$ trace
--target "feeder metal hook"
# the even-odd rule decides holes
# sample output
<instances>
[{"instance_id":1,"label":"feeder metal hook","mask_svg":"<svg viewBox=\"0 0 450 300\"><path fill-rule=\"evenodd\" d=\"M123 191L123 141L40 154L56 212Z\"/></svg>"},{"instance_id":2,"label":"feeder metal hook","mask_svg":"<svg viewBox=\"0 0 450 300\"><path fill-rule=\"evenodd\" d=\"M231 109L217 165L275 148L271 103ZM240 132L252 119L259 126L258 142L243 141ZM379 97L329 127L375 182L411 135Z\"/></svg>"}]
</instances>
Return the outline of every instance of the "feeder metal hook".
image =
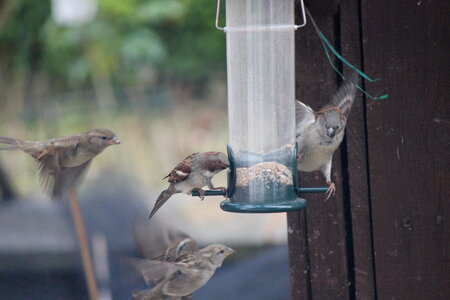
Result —
<instances>
[{"instance_id":1,"label":"feeder metal hook","mask_svg":"<svg viewBox=\"0 0 450 300\"><path fill-rule=\"evenodd\" d=\"M218 0L217 3L216 14L215 23L215 27L219 30L226 32L227 27L221 27L219 26L220 10L220 0ZM307 24L307 20L305 10L304 0L300 0L301 4L301 8L302 14L303 23L299 25L293 25L295 30L296 30L299 28L303 27Z\"/></svg>"}]
</instances>

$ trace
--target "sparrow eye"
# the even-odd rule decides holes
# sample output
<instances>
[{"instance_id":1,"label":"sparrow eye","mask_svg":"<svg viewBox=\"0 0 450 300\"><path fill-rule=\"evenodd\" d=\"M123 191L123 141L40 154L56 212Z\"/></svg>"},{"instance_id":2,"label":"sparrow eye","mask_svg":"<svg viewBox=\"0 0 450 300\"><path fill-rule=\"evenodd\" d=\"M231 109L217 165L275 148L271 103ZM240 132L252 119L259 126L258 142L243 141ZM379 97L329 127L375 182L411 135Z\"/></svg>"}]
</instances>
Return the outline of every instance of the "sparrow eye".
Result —
<instances>
[{"instance_id":1,"label":"sparrow eye","mask_svg":"<svg viewBox=\"0 0 450 300\"><path fill-rule=\"evenodd\" d=\"M224 252L224 250L222 250L218 253L223 254Z\"/></svg>"},{"instance_id":2,"label":"sparrow eye","mask_svg":"<svg viewBox=\"0 0 450 300\"><path fill-rule=\"evenodd\" d=\"M109 139L105 136L102 136L103 141L104 140L105 140Z\"/></svg>"}]
</instances>

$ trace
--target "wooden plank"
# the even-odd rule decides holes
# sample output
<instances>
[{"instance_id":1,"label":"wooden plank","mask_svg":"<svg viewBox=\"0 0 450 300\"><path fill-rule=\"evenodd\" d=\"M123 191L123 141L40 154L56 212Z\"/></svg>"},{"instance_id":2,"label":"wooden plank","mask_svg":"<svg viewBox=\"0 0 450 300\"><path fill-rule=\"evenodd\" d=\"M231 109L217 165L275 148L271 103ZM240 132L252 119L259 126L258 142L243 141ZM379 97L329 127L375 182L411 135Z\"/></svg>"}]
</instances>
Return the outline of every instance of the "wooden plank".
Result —
<instances>
[{"instance_id":1,"label":"wooden plank","mask_svg":"<svg viewBox=\"0 0 450 300\"><path fill-rule=\"evenodd\" d=\"M296 283L294 278L293 286L294 290L310 285L310 293L293 299L329 299L331 294L334 299L349 299L346 248L346 237L344 216L342 178L340 170L340 156L338 152L333 163L332 177L338 188L336 196L325 202L324 195L307 195L308 207L305 214L290 215L289 220L290 229L297 224L305 224L308 236L296 235L290 235L291 254L294 254L294 243L298 249L302 245L306 245L307 252L300 255L309 255L307 259L303 259L303 263L309 263L309 282ZM329 101L330 97L337 89L335 73L329 64L323 51L321 43L311 24L306 27L298 30L296 34L296 92L297 98L317 109ZM334 43L335 25L337 10L337 5L335 1L322 1L318 2L308 2L307 5L319 26L332 43ZM302 185L307 186L325 186L325 181L322 175L318 173L302 174ZM298 270L308 270L308 267L297 266L293 266ZM296 280L307 280L307 275ZM294 222L295 218L300 218L300 221ZM305 215L306 219L302 219Z\"/></svg>"},{"instance_id":2,"label":"wooden plank","mask_svg":"<svg viewBox=\"0 0 450 300\"><path fill-rule=\"evenodd\" d=\"M389 90L390 99L382 101L370 101L367 106L369 170L372 211L377 295L378 299L448 299L450 292L449 259L449 245L450 227L448 223L450 194L448 189L449 173L449 136L450 114L449 108L450 74L448 49L450 49L449 28L450 1L399 1L381 0L377 2L362 0L364 63L367 73L383 79L380 83L366 85L369 92L376 95Z\"/></svg>"},{"instance_id":3,"label":"wooden plank","mask_svg":"<svg viewBox=\"0 0 450 300\"><path fill-rule=\"evenodd\" d=\"M301 300L307 300L311 299L310 273L309 272L309 254L307 246L306 221L305 210L301 211L287 212L288 234L289 256L290 265L291 287L291 295L292 299ZM296 38L295 45L296 57L295 55L296 71L296 87L298 87L299 77L298 73L300 58L300 45L303 45L305 39L301 40L300 31L297 31L295 37ZM300 10L300 2L295 0L295 23L300 24L303 22ZM296 96L298 100L300 98L297 92L299 88L296 88Z\"/></svg>"},{"instance_id":4,"label":"wooden plank","mask_svg":"<svg viewBox=\"0 0 450 300\"><path fill-rule=\"evenodd\" d=\"M306 236L306 223L305 212L304 210L300 212L287 212L288 228L289 258L290 262L291 292L292 299L303 300L311 299L311 291L309 271L309 254Z\"/></svg>"},{"instance_id":5,"label":"wooden plank","mask_svg":"<svg viewBox=\"0 0 450 300\"><path fill-rule=\"evenodd\" d=\"M365 101L359 91L348 121L344 148L347 156L345 179L349 187L349 198L348 207L352 215L346 215L347 227L351 232L348 250L351 263L349 270L349 277L352 284L351 291L358 300L371 300L376 298L373 262L373 254L371 220L368 174L367 164L368 160L366 149L367 140L366 136ZM360 20L359 15L360 11L358 0L341 1L340 8L340 30L341 52L344 57L361 69L361 58ZM344 76L347 72L348 68L344 68Z\"/></svg>"}]
</instances>

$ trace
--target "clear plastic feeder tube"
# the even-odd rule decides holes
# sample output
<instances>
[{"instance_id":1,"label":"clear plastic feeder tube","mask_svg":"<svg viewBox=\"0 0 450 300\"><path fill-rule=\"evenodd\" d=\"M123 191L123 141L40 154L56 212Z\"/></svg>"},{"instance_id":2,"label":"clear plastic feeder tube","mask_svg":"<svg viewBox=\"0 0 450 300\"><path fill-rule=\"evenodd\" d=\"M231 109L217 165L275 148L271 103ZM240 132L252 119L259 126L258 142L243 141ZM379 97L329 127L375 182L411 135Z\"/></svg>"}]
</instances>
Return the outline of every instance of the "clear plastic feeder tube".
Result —
<instances>
[{"instance_id":1,"label":"clear plastic feeder tube","mask_svg":"<svg viewBox=\"0 0 450 300\"><path fill-rule=\"evenodd\" d=\"M294 168L293 157L295 141L295 118L294 37L294 0L226 0L226 23L228 90L228 102L230 145L234 153L236 165L236 187L230 201L237 203L268 203L297 198L293 188L293 176Z\"/></svg>"}]
</instances>

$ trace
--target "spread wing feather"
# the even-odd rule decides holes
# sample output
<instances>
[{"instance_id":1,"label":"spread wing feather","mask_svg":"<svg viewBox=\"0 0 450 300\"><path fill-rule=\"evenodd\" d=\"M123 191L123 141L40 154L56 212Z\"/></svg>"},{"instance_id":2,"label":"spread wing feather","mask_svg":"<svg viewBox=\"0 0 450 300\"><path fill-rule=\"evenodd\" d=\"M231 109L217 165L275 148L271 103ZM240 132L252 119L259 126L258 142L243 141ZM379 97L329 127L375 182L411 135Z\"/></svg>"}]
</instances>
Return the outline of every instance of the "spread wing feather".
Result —
<instances>
[{"instance_id":1,"label":"spread wing feather","mask_svg":"<svg viewBox=\"0 0 450 300\"><path fill-rule=\"evenodd\" d=\"M315 120L316 119L316 115L312 108L306 105L300 101L296 99L296 136L300 136Z\"/></svg>"},{"instance_id":2,"label":"spread wing feather","mask_svg":"<svg viewBox=\"0 0 450 300\"><path fill-rule=\"evenodd\" d=\"M40 181L44 191L54 199L64 196L63 194L76 185L86 170L90 163L90 160L78 166L69 168L65 168L61 165L66 158L74 155L76 150L77 145L72 138L71 143L66 145L59 144L58 146L53 144L34 156L39 165L39 173Z\"/></svg>"},{"instance_id":3,"label":"spread wing feather","mask_svg":"<svg viewBox=\"0 0 450 300\"><path fill-rule=\"evenodd\" d=\"M339 108L342 112L346 118L348 118L351 108L355 99L356 93L357 91L356 86L358 82L358 75L356 72L352 72L346 81L345 80L341 86L331 99L329 106L335 106Z\"/></svg>"}]
</instances>

